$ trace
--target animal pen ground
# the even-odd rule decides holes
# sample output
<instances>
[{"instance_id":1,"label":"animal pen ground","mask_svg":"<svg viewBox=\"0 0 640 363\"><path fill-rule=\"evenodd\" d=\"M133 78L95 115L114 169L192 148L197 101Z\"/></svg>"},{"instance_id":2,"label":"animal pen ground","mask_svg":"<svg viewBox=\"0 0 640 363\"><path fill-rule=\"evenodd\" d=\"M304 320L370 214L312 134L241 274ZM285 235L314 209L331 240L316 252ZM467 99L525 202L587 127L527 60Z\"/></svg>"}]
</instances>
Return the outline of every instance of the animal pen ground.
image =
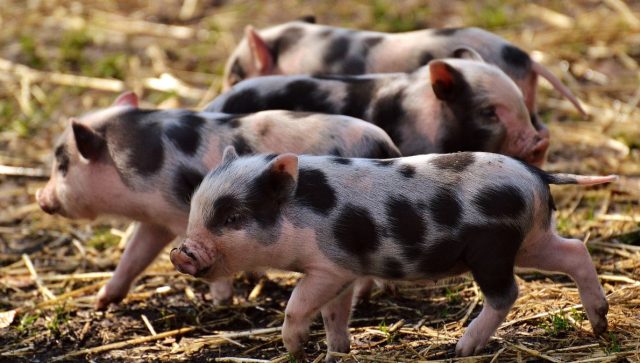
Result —
<instances>
[{"instance_id":1,"label":"animal pen ground","mask_svg":"<svg viewBox=\"0 0 640 363\"><path fill-rule=\"evenodd\" d=\"M293 1L269 2L199 0L128 1L4 0L0 9L0 309L0 361L86 361L289 361L280 334L284 308L297 278L292 274L274 272L258 282L239 278L235 283L237 293L233 306L214 307L209 300L206 284L176 272L165 253L147 270L125 301L102 312L94 310L94 295L110 276L121 254L129 222L104 218L92 222L68 220L44 214L35 202L33 193L45 184L56 136L67 126L69 118L111 104L119 92L132 88L147 106L200 108L218 94L224 62L239 40L246 23L262 27L313 14L323 24L395 32L431 27L478 26L491 30L522 47L550 69L582 100L591 117L584 119L542 80L539 89L539 111L553 137L545 170L589 174L620 174L620 182L595 188L564 186L552 188L558 209L557 226L561 235L583 239L589 248L610 305L608 333L595 338L582 309L575 284L563 275L519 272L520 295L508 318L477 359L484 361L640 361L640 1L487 1L477 2L429 1ZM479 313L483 299L469 275L428 285L400 284L396 295L376 291L370 300L355 307L351 324L351 352L344 357L356 361L387 362L426 360L454 360L454 346L469 321ZM306 350L308 359L321 361L326 348L321 320L315 320Z\"/></svg>"}]
</instances>

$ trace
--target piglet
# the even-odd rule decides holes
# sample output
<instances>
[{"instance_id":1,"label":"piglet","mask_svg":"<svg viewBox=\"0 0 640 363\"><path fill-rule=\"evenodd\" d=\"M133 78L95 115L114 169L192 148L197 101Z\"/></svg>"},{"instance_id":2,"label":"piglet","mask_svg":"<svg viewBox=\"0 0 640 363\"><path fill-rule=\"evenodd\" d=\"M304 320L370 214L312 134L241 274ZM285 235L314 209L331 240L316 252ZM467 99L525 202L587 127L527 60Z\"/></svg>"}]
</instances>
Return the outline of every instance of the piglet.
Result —
<instances>
[{"instance_id":1,"label":"piglet","mask_svg":"<svg viewBox=\"0 0 640 363\"><path fill-rule=\"evenodd\" d=\"M270 76L251 79L239 83L228 92L219 96L206 107L207 111L242 113L271 109L281 109L342 114L360 118L379 126L386 131L404 155L466 151L483 151L500 153L520 158L536 165L542 165L549 145L549 133L544 130L537 131L532 124L520 90L499 68L483 62L465 59L435 60L410 74L400 73L357 76ZM471 57L474 52L465 50Z\"/></svg>"},{"instance_id":2,"label":"piglet","mask_svg":"<svg viewBox=\"0 0 640 363\"><path fill-rule=\"evenodd\" d=\"M193 196L186 237L180 246L171 251L171 261L179 271L208 280L255 268L275 268L303 273L286 306L282 334L285 347L295 358L302 358L309 326L318 310L323 314L329 352L349 352L348 324L353 282L363 276L395 280L433 280L470 271L485 297L481 314L470 323L456 347L457 355L466 356L480 352L506 316L518 295L513 266L566 273L576 282L584 308L595 334L606 331L608 305L586 246L580 240L562 238L556 233L552 216L554 205L548 184L572 184L591 185L614 181L616 176L595 177L564 174L549 174L535 167L503 155L479 152L475 153L434 154L383 160L276 154L239 157L230 146L225 151L221 165L207 175Z\"/></svg>"},{"instance_id":3,"label":"piglet","mask_svg":"<svg viewBox=\"0 0 640 363\"><path fill-rule=\"evenodd\" d=\"M206 173L219 164L224 148L232 144L240 154L283 152L369 157L375 158L400 156L399 151L382 130L366 122L345 116L299 113L284 111L269 111L246 115L232 115L184 110L169 110L139 109L136 95L129 92L120 96L111 107L88 114L78 119L73 118L55 146L51 177L45 187L37 192L36 198L43 211L73 219L82 218L91 219L104 214L120 216L141 222L126 247L113 277L98 293L96 305L101 309L124 299L134 280L177 235L183 235L186 230L191 195ZM216 302L228 300L232 295L231 279L211 283L212 296Z\"/></svg>"},{"instance_id":4,"label":"piglet","mask_svg":"<svg viewBox=\"0 0 640 363\"><path fill-rule=\"evenodd\" d=\"M474 49L488 62L496 65L512 78L524 95L525 102L537 129L541 130L545 126L537 118L535 101L538 74L546 79L583 114L586 114L579 102L567 87L542 65L532 60L527 53L496 34L477 28L454 28L428 29L399 33L387 33L349 29L317 24L307 21L293 21L257 31L251 26L246 26L244 37L228 59L223 80L225 90L244 79L259 76L281 74L347 74L354 75L371 73L410 72L434 59L454 57L464 48Z\"/></svg>"}]
</instances>

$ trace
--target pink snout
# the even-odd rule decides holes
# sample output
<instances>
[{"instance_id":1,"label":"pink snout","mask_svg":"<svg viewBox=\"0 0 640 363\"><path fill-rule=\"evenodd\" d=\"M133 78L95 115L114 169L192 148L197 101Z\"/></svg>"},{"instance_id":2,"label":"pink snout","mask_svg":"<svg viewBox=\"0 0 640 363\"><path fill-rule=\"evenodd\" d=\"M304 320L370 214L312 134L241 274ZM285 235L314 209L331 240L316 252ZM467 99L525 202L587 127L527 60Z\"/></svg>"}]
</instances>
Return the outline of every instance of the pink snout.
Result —
<instances>
[{"instance_id":1,"label":"pink snout","mask_svg":"<svg viewBox=\"0 0 640 363\"><path fill-rule=\"evenodd\" d=\"M525 161L537 167L542 167L545 161L546 155L550 144L548 136L540 138L535 144L534 147L530 150L525 159ZM548 135L548 132L545 134Z\"/></svg>"},{"instance_id":2,"label":"pink snout","mask_svg":"<svg viewBox=\"0 0 640 363\"><path fill-rule=\"evenodd\" d=\"M178 248L173 248L170 253L170 259L172 263L176 268L179 272L190 275L195 276L198 271L196 264L196 260L194 255L188 250L188 248L183 245Z\"/></svg>"},{"instance_id":3,"label":"pink snout","mask_svg":"<svg viewBox=\"0 0 640 363\"><path fill-rule=\"evenodd\" d=\"M41 209L45 212L49 214L53 214L57 213L60 209L60 204L57 200L52 194L47 192L46 189L38 189L36 192L36 199Z\"/></svg>"}]
</instances>

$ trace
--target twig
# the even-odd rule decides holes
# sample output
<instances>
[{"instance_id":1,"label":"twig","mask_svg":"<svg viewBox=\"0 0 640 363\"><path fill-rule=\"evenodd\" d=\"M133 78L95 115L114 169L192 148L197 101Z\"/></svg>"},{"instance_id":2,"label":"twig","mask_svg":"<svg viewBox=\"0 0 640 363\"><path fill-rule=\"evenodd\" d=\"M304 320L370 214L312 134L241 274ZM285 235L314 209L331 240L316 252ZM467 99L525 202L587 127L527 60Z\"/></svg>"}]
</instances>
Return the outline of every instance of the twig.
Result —
<instances>
[{"instance_id":1,"label":"twig","mask_svg":"<svg viewBox=\"0 0 640 363\"><path fill-rule=\"evenodd\" d=\"M546 317L550 315L562 313L570 311L573 309L577 309L582 308L582 304L577 304L569 307L546 312L528 316L506 322L501 325L498 329L503 329L509 326L526 321Z\"/></svg>"},{"instance_id":2,"label":"twig","mask_svg":"<svg viewBox=\"0 0 640 363\"><path fill-rule=\"evenodd\" d=\"M463 327L466 322L469 318L478 304L480 300L480 296L479 292L475 283L474 282L474 287L475 295L474 299L470 305L462 318L458 323L459 327Z\"/></svg>"},{"instance_id":3,"label":"twig","mask_svg":"<svg viewBox=\"0 0 640 363\"><path fill-rule=\"evenodd\" d=\"M27 254L22 254L22 258L26 266L30 273L30 274L38 289L45 299L46 300L51 300L57 297L44 285L42 281L39 277L31 260Z\"/></svg>"},{"instance_id":4,"label":"twig","mask_svg":"<svg viewBox=\"0 0 640 363\"><path fill-rule=\"evenodd\" d=\"M110 350L117 349L127 346L139 344L162 339L173 336L180 335L193 331L197 328L194 327L186 327L158 334L154 336L148 336L136 338L91 348L83 349L65 354L65 355L55 357L50 361L61 361L72 357L98 353Z\"/></svg>"},{"instance_id":5,"label":"twig","mask_svg":"<svg viewBox=\"0 0 640 363\"><path fill-rule=\"evenodd\" d=\"M528 348L520 344L516 344L509 342L505 340L502 340L504 343L516 349L526 353L537 358L541 358L549 361L558 363L562 361L560 360L552 357L530 348Z\"/></svg>"},{"instance_id":6,"label":"twig","mask_svg":"<svg viewBox=\"0 0 640 363\"><path fill-rule=\"evenodd\" d=\"M244 363L267 363L271 362L270 360L266 360L249 358L227 357L220 357L215 359L216 362L223 362Z\"/></svg>"},{"instance_id":7,"label":"twig","mask_svg":"<svg viewBox=\"0 0 640 363\"><path fill-rule=\"evenodd\" d=\"M152 336L156 336L157 334L154 328L149 320L146 316L147 315L142 314L141 317L148 330L149 330Z\"/></svg>"},{"instance_id":8,"label":"twig","mask_svg":"<svg viewBox=\"0 0 640 363\"><path fill-rule=\"evenodd\" d=\"M37 168L21 167L14 166L0 165L0 175L16 176L47 179L49 176L48 172L42 169Z\"/></svg>"}]
</instances>

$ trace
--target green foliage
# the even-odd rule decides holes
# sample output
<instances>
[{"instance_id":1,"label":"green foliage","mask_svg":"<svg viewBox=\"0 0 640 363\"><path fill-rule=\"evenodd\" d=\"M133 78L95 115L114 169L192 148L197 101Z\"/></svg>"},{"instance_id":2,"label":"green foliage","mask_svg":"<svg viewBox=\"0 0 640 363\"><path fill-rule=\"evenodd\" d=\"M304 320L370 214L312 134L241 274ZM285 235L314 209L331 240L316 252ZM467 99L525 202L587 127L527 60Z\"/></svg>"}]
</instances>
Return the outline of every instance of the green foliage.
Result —
<instances>
[{"instance_id":1,"label":"green foliage","mask_svg":"<svg viewBox=\"0 0 640 363\"><path fill-rule=\"evenodd\" d=\"M390 343L395 341L397 337L397 336L395 332L391 332L389 331L389 327L387 326L386 321L383 321L378 325L378 329L384 334L385 334L386 341Z\"/></svg>"},{"instance_id":2,"label":"green foliage","mask_svg":"<svg viewBox=\"0 0 640 363\"><path fill-rule=\"evenodd\" d=\"M494 0L483 3L480 5L474 2L469 2L467 6L466 12L469 18L471 25L491 30L512 26L522 21L519 15L510 14L508 4L504 2L506 1Z\"/></svg>"},{"instance_id":3,"label":"green foliage","mask_svg":"<svg viewBox=\"0 0 640 363\"><path fill-rule=\"evenodd\" d=\"M32 36L26 35L22 35L20 38L20 45L22 54L25 58L25 61L28 66L35 68L42 68L44 64L44 60L39 56L37 49L37 45L35 40Z\"/></svg>"},{"instance_id":4,"label":"green foliage","mask_svg":"<svg viewBox=\"0 0 640 363\"><path fill-rule=\"evenodd\" d=\"M123 53L116 53L107 55L94 63L83 63L81 67L83 74L96 77L105 78L115 78L123 81L126 75L125 72L127 64L127 56Z\"/></svg>"},{"instance_id":5,"label":"green foliage","mask_svg":"<svg viewBox=\"0 0 640 363\"><path fill-rule=\"evenodd\" d=\"M15 328L22 333L31 331L30 330L34 324L40 317L40 312L32 314L27 313L21 317L19 325Z\"/></svg>"},{"instance_id":6,"label":"green foliage","mask_svg":"<svg viewBox=\"0 0 640 363\"><path fill-rule=\"evenodd\" d=\"M549 315L545 321L541 323L540 327L543 328L546 334L555 337L562 335L573 329L571 319L577 322L583 321L585 317L581 313L574 309L572 309L568 315L564 312Z\"/></svg>"},{"instance_id":7,"label":"green foliage","mask_svg":"<svg viewBox=\"0 0 640 363\"><path fill-rule=\"evenodd\" d=\"M48 323L47 321L46 327L54 336L58 336L60 333L60 329L63 325L67 323L69 318L69 314L63 305L58 305L55 309L52 316L50 317Z\"/></svg>"},{"instance_id":8,"label":"green foliage","mask_svg":"<svg viewBox=\"0 0 640 363\"><path fill-rule=\"evenodd\" d=\"M446 287L445 294L446 292L446 297L449 303L452 304L457 304L461 302L462 298L458 290L447 288Z\"/></svg>"},{"instance_id":9,"label":"green foliage","mask_svg":"<svg viewBox=\"0 0 640 363\"><path fill-rule=\"evenodd\" d=\"M430 17L430 9L426 6L421 7L408 14L398 12L399 7L397 6L396 2L384 0L374 0L371 5L370 9L375 30L387 32L402 32L420 29L426 27L424 21Z\"/></svg>"},{"instance_id":10,"label":"green foliage","mask_svg":"<svg viewBox=\"0 0 640 363\"><path fill-rule=\"evenodd\" d=\"M60 49L62 62L72 68L78 67L83 59L83 52L84 48L91 44L92 39L89 36L86 29L82 29L76 30L69 31L63 34L60 44Z\"/></svg>"},{"instance_id":11,"label":"green foliage","mask_svg":"<svg viewBox=\"0 0 640 363\"><path fill-rule=\"evenodd\" d=\"M609 332L607 337L608 343L606 347L605 348L605 352L608 354L612 354L617 353L621 351L621 348L620 343L617 337L613 332Z\"/></svg>"},{"instance_id":12,"label":"green foliage","mask_svg":"<svg viewBox=\"0 0 640 363\"><path fill-rule=\"evenodd\" d=\"M118 236L111 234L109 227L99 227L95 229L94 234L87 242L87 246L94 248L99 251L103 251L118 244L120 239Z\"/></svg>"}]
</instances>

